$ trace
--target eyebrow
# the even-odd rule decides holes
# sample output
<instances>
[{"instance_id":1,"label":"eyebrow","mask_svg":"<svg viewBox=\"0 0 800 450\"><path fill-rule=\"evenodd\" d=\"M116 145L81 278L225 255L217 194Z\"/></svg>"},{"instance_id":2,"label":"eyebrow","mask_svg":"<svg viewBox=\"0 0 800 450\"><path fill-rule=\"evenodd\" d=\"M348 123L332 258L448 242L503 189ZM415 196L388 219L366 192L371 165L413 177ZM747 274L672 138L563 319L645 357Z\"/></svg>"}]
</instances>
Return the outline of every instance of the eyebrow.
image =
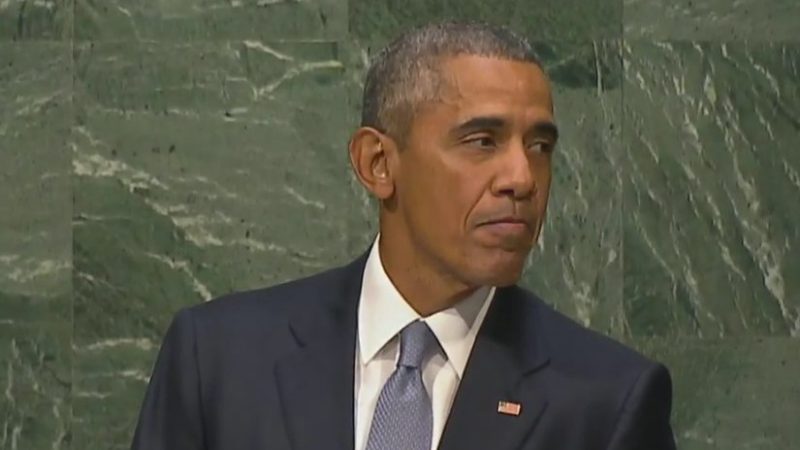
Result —
<instances>
[{"instance_id":1,"label":"eyebrow","mask_svg":"<svg viewBox=\"0 0 800 450\"><path fill-rule=\"evenodd\" d=\"M492 129L500 129L506 126L507 122L504 118L497 116L480 116L469 119L453 128L450 134L454 136L459 136L467 134L474 131Z\"/></svg>"},{"instance_id":2,"label":"eyebrow","mask_svg":"<svg viewBox=\"0 0 800 450\"><path fill-rule=\"evenodd\" d=\"M494 130L504 128L507 124L507 120L499 116L480 116L469 119L453 128L450 134L454 136L460 136L480 130ZM557 126L552 121L546 120L542 120L536 122L531 126L526 134L533 133L539 135L548 135L556 142L559 137L559 131Z\"/></svg>"},{"instance_id":3,"label":"eyebrow","mask_svg":"<svg viewBox=\"0 0 800 450\"><path fill-rule=\"evenodd\" d=\"M531 128L529 132L531 131L538 135L547 135L555 141L559 140L559 131L557 126L553 122L549 121L537 121Z\"/></svg>"}]
</instances>

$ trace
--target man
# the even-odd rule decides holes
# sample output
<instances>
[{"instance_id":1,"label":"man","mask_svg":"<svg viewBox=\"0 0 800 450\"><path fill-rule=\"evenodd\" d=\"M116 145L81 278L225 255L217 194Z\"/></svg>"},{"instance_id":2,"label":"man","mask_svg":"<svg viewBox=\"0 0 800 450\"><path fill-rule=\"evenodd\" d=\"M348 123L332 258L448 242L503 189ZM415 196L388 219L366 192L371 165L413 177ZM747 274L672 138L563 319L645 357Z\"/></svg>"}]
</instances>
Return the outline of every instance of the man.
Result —
<instances>
[{"instance_id":1,"label":"man","mask_svg":"<svg viewBox=\"0 0 800 450\"><path fill-rule=\"evenodd\" d=\"M348 148L357 179L380 201L380 232L370 250L349 265L274 287L236 294L179 312L167 333L144 402L133 446L136 450L346 450L462 450L477 449L660 450L675 449L670 422L671 380L665 367L580 326L551 309L531 293L515 285L543 224L549 193L553 153L558 136L548 79L525 41L505 29L479 24L444 23L412 30L399 37L375 58L366 79L362 125L353 135Z\"/></svg>"}]
</instances>

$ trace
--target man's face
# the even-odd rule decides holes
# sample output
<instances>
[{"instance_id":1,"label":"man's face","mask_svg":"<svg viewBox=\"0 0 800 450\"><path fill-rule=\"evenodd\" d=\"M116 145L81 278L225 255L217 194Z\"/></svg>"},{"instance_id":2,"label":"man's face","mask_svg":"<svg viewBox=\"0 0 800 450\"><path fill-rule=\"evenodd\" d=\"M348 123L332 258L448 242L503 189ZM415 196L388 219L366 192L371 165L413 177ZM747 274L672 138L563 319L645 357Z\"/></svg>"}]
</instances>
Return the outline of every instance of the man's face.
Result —
<instances>
[{"instance_id":1,"label":"man's face","mask_svg":"<svg viewBox=\"0 0 800 450\"><path fill-rule=\"evenodd\" d=\"M509 285L518 280L529 252L537 241L545 215L551 179L551 154L557 138L549 83L541 69L533 64L485 57L464 55L442 60L441 72L444 82L438 100L420 105L409 128L404 147L398 154L398 170L395 179L397 212L404 222L416 251L445 273L468 285Z\"/></svg>"}]
</instances>

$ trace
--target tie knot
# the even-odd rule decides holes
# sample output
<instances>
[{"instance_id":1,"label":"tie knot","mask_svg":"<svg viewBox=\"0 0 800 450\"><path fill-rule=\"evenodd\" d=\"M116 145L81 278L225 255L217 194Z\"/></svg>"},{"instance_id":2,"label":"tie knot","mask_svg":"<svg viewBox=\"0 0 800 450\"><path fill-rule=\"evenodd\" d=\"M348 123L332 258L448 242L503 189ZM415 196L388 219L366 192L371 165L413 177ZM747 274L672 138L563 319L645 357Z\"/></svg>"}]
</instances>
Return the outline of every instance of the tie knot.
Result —
<instances>
[{"instance_id":1,"label":"tie knot","mask_svg":"<svg viewBox=\"0 0 800 450\"><path fill-rule=\"evenodd\" d=\"M398 361L398 366L403 366L413 368L420 368L424 359L431 351L435 349L438 342L432 331L424 321L417 320L405 327L400 334L400 353Z\"/></svg>"}]
</instances>

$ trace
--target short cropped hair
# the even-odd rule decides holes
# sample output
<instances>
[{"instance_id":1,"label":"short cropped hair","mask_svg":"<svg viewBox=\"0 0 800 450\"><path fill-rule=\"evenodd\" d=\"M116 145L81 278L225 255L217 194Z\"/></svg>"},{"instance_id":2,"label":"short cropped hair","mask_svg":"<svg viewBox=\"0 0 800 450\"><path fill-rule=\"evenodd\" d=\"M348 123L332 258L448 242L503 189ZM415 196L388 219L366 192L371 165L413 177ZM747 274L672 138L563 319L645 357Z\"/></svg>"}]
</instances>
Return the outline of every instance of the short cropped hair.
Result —
<instances>
[{"instance_id":1,"label":"short cropped hair","mask_svg":"<svg viewBox=\"0 0 800 450\"><path fill-rule=\"evenodd\" d=\"M533 63L541 68L541 64L528 41L505 27L478 22L440 22L426 25L406 31L400 35L374 57L368 70L364 87L361 125L375 128L402 142L411 125L415 111L421 103L438 99L442 82L440 69L441 59L461 55L473 55Z\"/></svg>"}]
</instances>

